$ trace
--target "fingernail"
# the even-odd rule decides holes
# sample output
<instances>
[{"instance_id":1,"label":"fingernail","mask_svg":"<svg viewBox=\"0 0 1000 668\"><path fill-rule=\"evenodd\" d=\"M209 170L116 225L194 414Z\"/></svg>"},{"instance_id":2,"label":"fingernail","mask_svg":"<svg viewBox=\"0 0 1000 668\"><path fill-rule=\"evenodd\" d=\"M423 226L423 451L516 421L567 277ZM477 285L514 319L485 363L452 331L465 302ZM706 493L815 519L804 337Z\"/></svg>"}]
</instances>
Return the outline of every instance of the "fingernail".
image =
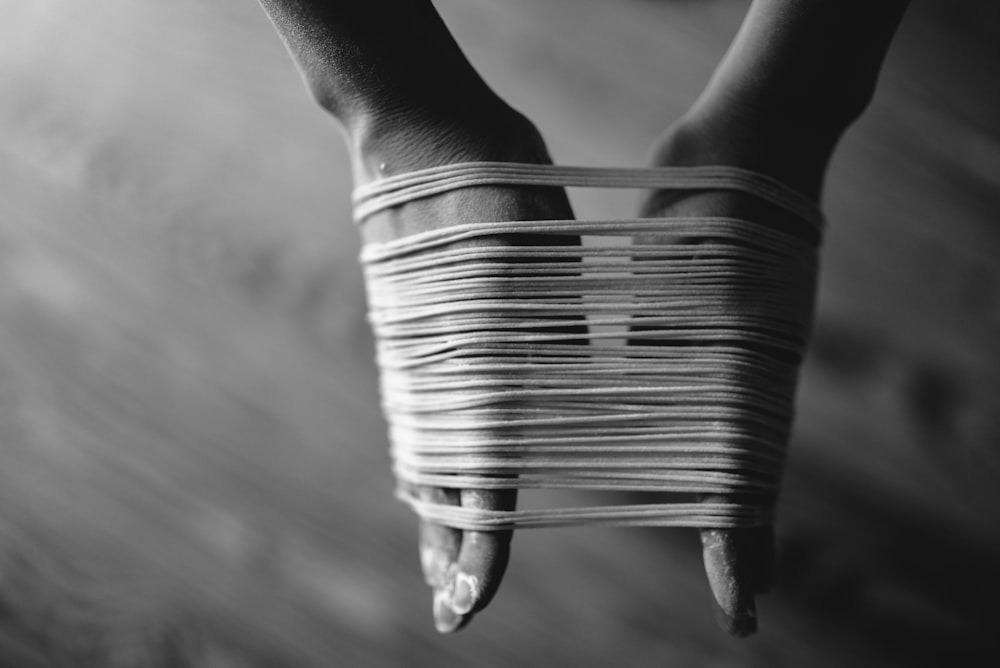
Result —
<instances>
[{"instance_id":1,"label":"fingernail","mask_svg":"<svg viewBox=\"0 0 1000 668\"><path fill-rule=\"evenodd\" d=\"M478 578L460 572L456 574L454 590L451 598L450 605L453 611L460 615L465 615L472 611L476 601L478 585Z\"/></svg>"},{"instance_id":2,"label":"fingernail","mask_svg":"<svg viewBox=\"0 0 1000 668\"><path fill-rule=\"evenodd\" d=\"M443 590L436 590L434 595L433 608L434 621L436 630L440 633L444 634L451 633L457 630L462 621L462 616L454 612L449 604L449 597L447 592Z\"/></svg>"}]
</instances>

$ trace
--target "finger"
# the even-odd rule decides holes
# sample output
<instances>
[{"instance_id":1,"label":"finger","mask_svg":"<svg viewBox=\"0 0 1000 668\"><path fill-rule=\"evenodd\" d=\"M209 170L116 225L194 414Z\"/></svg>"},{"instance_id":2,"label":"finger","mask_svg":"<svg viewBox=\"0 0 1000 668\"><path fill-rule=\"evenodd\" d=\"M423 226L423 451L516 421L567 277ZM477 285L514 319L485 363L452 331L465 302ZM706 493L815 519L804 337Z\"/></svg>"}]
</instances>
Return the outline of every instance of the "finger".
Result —
<instances>
[{"instance_id":1,"label":"finger","mask_svg":"<svg viewBox=\"0 0 1000 668\"><path fill-rule=\"evenodd\" d=\"M420 560L425 581L428 586L437 589L445 586L450 578L449 570L457 558L461 542L461 531L421 519L419 525L419 540ZM457 505L460 501L458 491L444 488L420 486L415 488L416 494L421 501L445 505Z\"/></svg>"},{"instance_id":2,"label":"finger","mask_svg":"<svg viewBox=\"0 0 1000 668\"><path fill-rule=\"evenodd\" d=\"M432 611L435 628L439 633L451 633L457 631L469 621L466 617L456 613L449 607L454 579L455 563L458 557L462 540L462 531L421 519L419 526L420 559L425 581L433 590ZM458 490L435 487L418 486L414 491L422 501L439 504L456 505L460 503Z\"/></svg>"},{"instance_id":3,"label":"finger","mask_svg":"<svg viewBox=\"0 0 1000 668\"><path fill-rule=\"evenodd\" d=\"M765 580L765 569L768 565L768 555L761 552L767 538L772 535L757 528L745 529L705 529L701 531L704 564L710 587L717 605L717 619L724 630L735 637L745 637L756 632L757 626L755 595L759 585ZM716 494L700 495L699 500L706 503L718 503L733 502L733 497Z\"/></svg>"},{"instance_id":4,"label":"finger","mask_svg":"<svg viewBox=\"0 0 1000 668\"><path fill-rule=\"evenodd\" d=\"M704 529L700 531L703 548L703 558L710 587L717 604L717 619L726 632L737 637L745 637L754 633L757 627L753 580L748 574L747 556L741 544L741 535L746 529Z\"/></svg>"},{"instance_id":5,"label":"finger","mask_svg":"<svg viewBox=\"0 0 1000 668\"><path fill-rule=\"evenodd\" d=\"M480 611L492 600L501 582L509 561L512 531L465 531L455 569L450 608L458 614L467 615ZM512 510L516 504L516 490L473 490L461 490L461 503L465 507L493 510Z\"/></svg>"}]
</instances>

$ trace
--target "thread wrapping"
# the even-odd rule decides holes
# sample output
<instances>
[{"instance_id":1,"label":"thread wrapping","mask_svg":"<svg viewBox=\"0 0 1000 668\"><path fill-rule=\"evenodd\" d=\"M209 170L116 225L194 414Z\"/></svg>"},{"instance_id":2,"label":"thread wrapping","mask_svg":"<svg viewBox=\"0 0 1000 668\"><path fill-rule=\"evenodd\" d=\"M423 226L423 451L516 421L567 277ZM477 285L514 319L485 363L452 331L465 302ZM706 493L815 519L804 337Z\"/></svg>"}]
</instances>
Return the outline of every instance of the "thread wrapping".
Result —
<instances>
[{"instance_id":1,"label":"thread wrapping","mask_svg":"<svg viewBox=\"0 0 1000 668\"><path fill-rule=\"evenodd\" d=\"M362 256L382 394L399 496L424 519L456 528L475 530L592 525L733 528L772 524L791 423L798 370L811 326L822 217L812 202L772 179L733 167L614 169L469 162L389 177L355 190L355 217L360 222L382 210L458 188L494 185L667 188L680 191L733 190L748 193L794 214L802 225L796 229L725 217L675 217L611 220L464 222L362 248ZM659 492L679 495L673 502L498 511L428 503L412 491L420 485L482 489L566 489L624 493ZM532 245L512 245L514 235L532 235ZM725 502L696 502L700 495L724 495Z\"/></svg>"}]
</instances>

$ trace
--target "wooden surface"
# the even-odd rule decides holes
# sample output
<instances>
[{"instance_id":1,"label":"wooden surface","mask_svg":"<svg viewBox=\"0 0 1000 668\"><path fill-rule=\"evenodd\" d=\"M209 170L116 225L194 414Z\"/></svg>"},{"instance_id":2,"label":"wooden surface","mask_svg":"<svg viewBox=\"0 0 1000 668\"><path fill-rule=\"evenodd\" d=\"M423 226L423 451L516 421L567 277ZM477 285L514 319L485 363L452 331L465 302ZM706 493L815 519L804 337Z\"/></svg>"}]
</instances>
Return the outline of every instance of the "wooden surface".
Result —
<instances>
[{"instance_id":1,"label":"wooden surface","mask_svg":"<svg viewBox=\"0 0 1000 668\"><path fill-rule=\"evenodd\" d=\"M492 608L459 636L438 638L430 623L430 597L419 576L413 518L394 501L348 203L349 175L339 132L309 100L266 19L252 0L0 0L0 397L0 666L36 666L811 666L958 666L981 651L997 657L1000 546L1000 128L998 12L989 1L915 4L891 52L874 106L845 140L832 168L824 203L830 219L815 345L806 366L779 527L781 583L759 606L762 632L746 642L727 639L715 628L695 538L690 532L588 530L521 533L504 587ZM500 92L539 123L558 161L568 164L641 165L646 145L696 96L738 24L745 4L732 1L442 0L438 6L475 64ZM577 196L578 215L629 215L634 194Z\"/></svg>"}]
</instances>

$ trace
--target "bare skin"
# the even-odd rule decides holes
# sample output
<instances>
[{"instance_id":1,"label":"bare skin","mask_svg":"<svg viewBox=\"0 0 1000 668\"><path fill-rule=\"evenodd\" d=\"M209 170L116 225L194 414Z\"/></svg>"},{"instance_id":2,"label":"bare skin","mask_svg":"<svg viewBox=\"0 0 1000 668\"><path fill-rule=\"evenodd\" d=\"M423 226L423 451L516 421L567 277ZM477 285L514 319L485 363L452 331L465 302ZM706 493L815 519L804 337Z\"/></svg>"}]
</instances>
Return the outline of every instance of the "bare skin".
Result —
<instances>
[{"instance_id":1,"label":"bare skin","mask_svg":"<svg viewBox=\"0 0 1000 668\"><path fill-rule=\"evenodd\" d=\"M534 126L495 95L472 68L427 0L381 0L355 4L328 0L259 0L284 40L316 101L339 121L349 145L356 183L432 166L476 160L546 163L551 161ZM907 2L902 0L867 3L862 0L756 0L739 35L699 101L656 142L651 155L653 165L731 164L764 172L817 199L827 164L839 137L868 104L884 54ZM509 560L511 532L458 531L422 521L420 528L420 553L425 579L432 590L435 627L449 633L467 624L494 597ZM518 220L573 217L563 190L554 188L483 187L446 193L375 215L361 227L364 241L387 240L464 220ZM770 588L774 572L774 536L769 529L701 531L706 570L723 628L739 637L756 630L754 595ZM676 201L654 191L642 202L642 216L686 212L694 215L781 216L759 202L730 194L706 193ZM421 487L415 493L429 500L493 509L514 508L516 492ZM504 243L531 244L531 237L505 238Z\"/></svg>"},{"instance_id":2,"label":"bare skin","mask_svg":"<svg viewBox=\"0 0 1000 668\"><path fill-rule=\"evenodd\" d=\"M481 160L538 163L551 163L542 140L532 124L498 98L474 72L428 2L392 1L377 3L343 3L297 0L261 0L293 55L317 101L340 121L350 148L357 184L382 176L451 163ZM432 589L435 627L443 633L458 630L489 603L498 588L509 559L511 532L460 531L421 521L419 532L421 562L426 582ZM491 220L570 219L573 215L563 190L491 187L456 191L418 201L373 216L361 227L363 241L383 241L449 224L457 220ZM427 500L492 509L513 509L517 492L421 487L414 491ZM531 243L531 238L505 238L506 243Z\"/></svg>"},{"instance_id":3,"label":"bare skin","mask_svg":"<svg viewBox=\"0 0 1000 668\"><path fill-rule=\"evenodd\" d=\"M909 0L886 0L873 3L862 0L755 0L730 48L702 95L683 118L670 127L651 148L650 163L654 166L725 164L747 168L773 177L819 202L826 169L841 136L867 108L875 89L882 62ZM770 590L775 578L775 548L773 528L701 531L707 576L717 603L719 623L732 635L745 636L756 631L755 595ZM651 192L640 205L640 216L725 216L795 225L787 213L740 193L702 193L677 200L662 192Z\"/></svg>"}]
</instances>

